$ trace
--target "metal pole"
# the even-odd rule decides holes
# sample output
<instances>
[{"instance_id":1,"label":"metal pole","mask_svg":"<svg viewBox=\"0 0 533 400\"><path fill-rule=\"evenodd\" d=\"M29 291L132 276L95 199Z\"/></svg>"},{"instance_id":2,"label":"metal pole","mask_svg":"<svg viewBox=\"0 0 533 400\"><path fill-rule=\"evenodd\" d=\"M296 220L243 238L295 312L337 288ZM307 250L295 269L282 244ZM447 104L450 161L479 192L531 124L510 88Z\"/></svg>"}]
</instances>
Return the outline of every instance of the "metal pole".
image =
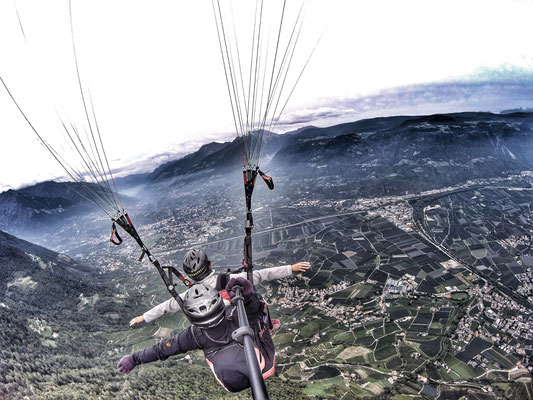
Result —
<instances>
[{"instance_id":1,"label":"metal pole","mask_svg":"<svg viewBox=\"0 0 533 400\"><path fill-rule=\"evenodd\" d=\"M232 301L236 305L238 314L239 328L233 332L232 336L235 341L244 344L244 348L247 366L249 371L249 378L254 400L268 400L269 398L265 383L261 371L253 342L254 332L252 328L250 328L245 309L240 287L234 286L232 290L235 294L235 295Z\"/></svg>"}]
</instances>

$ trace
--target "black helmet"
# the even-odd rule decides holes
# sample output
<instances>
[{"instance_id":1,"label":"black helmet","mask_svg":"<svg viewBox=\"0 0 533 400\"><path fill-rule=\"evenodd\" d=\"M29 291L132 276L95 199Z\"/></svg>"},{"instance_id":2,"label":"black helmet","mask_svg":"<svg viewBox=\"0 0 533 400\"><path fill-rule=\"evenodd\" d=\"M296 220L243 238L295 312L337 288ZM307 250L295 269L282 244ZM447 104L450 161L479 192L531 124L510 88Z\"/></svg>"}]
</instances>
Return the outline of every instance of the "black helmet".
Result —
<instances>
[{"instance_id":1,"label":"black helmet","mask_svg":"<svg viewBox=\"0 0 533 400\"><path fill-rule=\"evenodd\" d=\"M192 324L201 328L209 328L218 324L224 319L225 311L225 304L220 294L216 289L204 284L199 283L190 287L184 297L183 304L183 311Z\"/></svg>"},{"instance_id":2,"label":"black helmet","mask_svg":"<svg viewBox=\"0 0 533 400\"><path fill-rule=\"evenodd\" d=\"M192 249L185 256L183 264L183 268L186 274L192 279L196 281L200 281L207 277L211 272L211 265L206 254L202 250L198 249Z\"/></svg>"}]
</instances>

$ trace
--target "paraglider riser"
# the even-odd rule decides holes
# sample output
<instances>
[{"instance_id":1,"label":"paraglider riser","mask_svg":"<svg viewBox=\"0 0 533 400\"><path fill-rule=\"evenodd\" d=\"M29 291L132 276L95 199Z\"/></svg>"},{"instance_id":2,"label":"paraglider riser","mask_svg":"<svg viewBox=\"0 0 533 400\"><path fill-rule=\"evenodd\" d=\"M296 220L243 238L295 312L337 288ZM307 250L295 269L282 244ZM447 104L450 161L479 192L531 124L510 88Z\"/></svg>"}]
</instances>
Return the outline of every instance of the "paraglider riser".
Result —
<instances>
[{"instance_id":1,"label":"paraglider riser","mask_svg":"<svg viewBox=\"0 0 533 400\"><path fill-rule=\"evenodd\" d=\"M173 276L175 276L183 282L186 286L190 286L191 282L187 279L175 268L171 266L162 266L145 245L140 237L127 214L124 214L112 221L117 224L122 228L134 239L141 248L142 253L138 261L142 261L145 255L147 256L149 260L157 270L163 280L168 291L176 301L183 311L183 301L175 289L175 286L173 280ZM122 243L121 239L118 244ZM118 243L111 241L115 244ZM116 232L114 232L114 233L116 237Z\"/></svg>"},{"instance_id":2,"label":"paraglider riser","mask_svg":"<svg viewBox=\"0 0 533 400\"><path fill-rule=\"evenodd\" d=\"M243 173L245 193L246 203L246 212L245 233L244 244L243 265L247 273L247 278L253 285L253 271L252 248L252 238L251 238L253 226L254 226L251 206L252 196L258 172L258 167L248 167L243 169Z\"/></svg>"}]
</instances>

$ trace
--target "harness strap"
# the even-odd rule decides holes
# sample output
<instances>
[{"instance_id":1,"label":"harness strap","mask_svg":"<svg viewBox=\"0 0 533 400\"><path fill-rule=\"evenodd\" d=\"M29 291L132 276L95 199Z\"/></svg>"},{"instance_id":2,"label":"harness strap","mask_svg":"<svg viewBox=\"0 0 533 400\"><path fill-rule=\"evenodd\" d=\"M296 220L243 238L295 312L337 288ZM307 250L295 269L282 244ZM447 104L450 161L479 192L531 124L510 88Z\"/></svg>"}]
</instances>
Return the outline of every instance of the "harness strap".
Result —
<instances>
[{"instance_id":1,"label":"harness strap","mask_svg":"<svg viewBox=\"0 0 533 400\"><path fill-rule=\"evenodd\" d=\"M188 287L192 286L192 285L191 281L183 276L177 269L172 266L164 266L160 267L167 270L168 278L170 284L173 284L173 276L175 276L180 280Z\"/></svg>"}]
</instances>

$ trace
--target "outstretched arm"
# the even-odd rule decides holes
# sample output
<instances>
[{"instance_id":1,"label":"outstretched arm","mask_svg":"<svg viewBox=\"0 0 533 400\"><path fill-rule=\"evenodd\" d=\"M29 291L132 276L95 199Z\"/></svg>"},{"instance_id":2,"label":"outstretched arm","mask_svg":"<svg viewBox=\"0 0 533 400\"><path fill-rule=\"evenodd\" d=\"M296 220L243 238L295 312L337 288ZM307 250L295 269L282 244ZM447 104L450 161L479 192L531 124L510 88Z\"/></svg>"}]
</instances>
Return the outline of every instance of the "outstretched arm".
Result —
<instances>
[{"instance_id":1,"label":"outstretched arm","mask_svg":"<svg viewBox=\"0 0 533 400\"><path fill-rule=\"evenodd\" d=\"M258 270L253 271L254 280L254 284L258 284L264 281L276 280L288 277L295 273L304 272L310 268L310 262L300 262L293 265L286 265L278 267L266 268ZM232 274L229 278L246 277L246 272L238 274Z\"/></svg>"},{"instance_id":2,"label":"outstretched arm","mask_svg":"<svg viewBox=\"0 0 533 400\"><path fill-rule=\"evenodd\" d=\"M164 360L171 356L182 353L189 352L187 351L198 349L199 347L192 333L192 328L191 326L177 335L162 341L155 345L133 354L133 358L138 364L143 363L147 363L159 360Z\"/></svg>"},{"instance_id":3,"label":"outstretched arm","mask_svg":"<svg viewBox=\"0 0 533 400\"><path fill-rule=\"evenodd\" d=\"M155 345L122 358L117 365L119 372L128 374L135 367L140 364L148 363L159 360L164 360L171 356L178 354L187 352L191 350L199 349L199 346L193 335L192 328L191 326L177 335L162 341Z\"/></svg>"},{"instance_id":4,"label":"outstretched arm","mask_svg":"<svg viewBox=\"0 0 533 400\"><path fill-rule=\"evenodd\" d=\"M129 323L130 326L144 322L149 323L159 318L168 313L173 313L177 312L181 310L177 301L173 298L165 301L154 307L148 311L143 314L142 316L138 316L132 319ZM179 294L182 298L186 292Z\"/></svg>"}]
</instances>

